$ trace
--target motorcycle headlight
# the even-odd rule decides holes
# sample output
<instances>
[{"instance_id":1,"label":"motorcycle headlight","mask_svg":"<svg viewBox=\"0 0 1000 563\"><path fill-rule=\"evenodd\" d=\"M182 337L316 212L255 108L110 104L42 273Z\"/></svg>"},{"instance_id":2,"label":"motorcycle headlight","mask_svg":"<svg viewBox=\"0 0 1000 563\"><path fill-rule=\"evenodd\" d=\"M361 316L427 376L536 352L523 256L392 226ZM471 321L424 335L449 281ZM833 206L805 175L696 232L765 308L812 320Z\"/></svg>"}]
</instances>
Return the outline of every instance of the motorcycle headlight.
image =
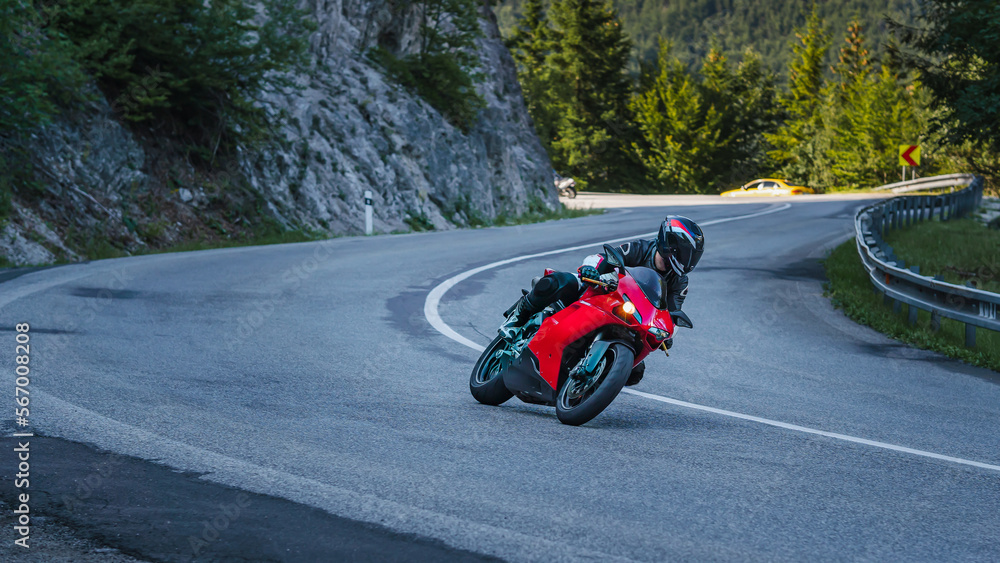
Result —
<instances>
[{"instance_id":1,"label":"motorcycle headlight","mask_svg":"<svg viewBox=\"0 0 1000 563\"><path fill-rule=\"evenodd\" d=\"M670 333L667 331L658 327L650 327L649 332L656 340L661 342L669 338L670 338Z\"/></svg>"},{"instance_id":2,"label":"motorcycle headlight","mask_svg":"<svg viewBox=\"0 0 1000 563\"><path fill-rule=\"evenodd\" d=\"M612 311L615 315L627 323L634 322L642 325L642 318L640 314L637 310L634 303L629 300L627 295L625 295L623 303L615 307Z\"/></svg>"}]
</instances>

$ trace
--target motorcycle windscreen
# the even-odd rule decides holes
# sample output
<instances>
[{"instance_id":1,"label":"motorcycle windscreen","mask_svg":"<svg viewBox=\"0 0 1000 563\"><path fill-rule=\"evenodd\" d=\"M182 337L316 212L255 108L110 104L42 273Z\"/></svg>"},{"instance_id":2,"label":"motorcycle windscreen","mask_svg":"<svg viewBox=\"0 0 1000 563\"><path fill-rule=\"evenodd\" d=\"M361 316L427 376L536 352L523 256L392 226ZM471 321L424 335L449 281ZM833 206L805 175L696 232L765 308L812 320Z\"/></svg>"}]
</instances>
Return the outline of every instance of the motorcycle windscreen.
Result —
<instances>
[{"instance_id":1,"label":"motorcycle windscreen","mask_svg":"<svg viewBox=\"0 0 1000 563\"><path fill-rule=\"evenodd\" d=\"M645 296L653 306L660 310L666 310L668 306L667 301L668 289L665 281L656 271L649 268L641 267L627 268L628 273L630 274Z\"/></svg>"}]
</instances>

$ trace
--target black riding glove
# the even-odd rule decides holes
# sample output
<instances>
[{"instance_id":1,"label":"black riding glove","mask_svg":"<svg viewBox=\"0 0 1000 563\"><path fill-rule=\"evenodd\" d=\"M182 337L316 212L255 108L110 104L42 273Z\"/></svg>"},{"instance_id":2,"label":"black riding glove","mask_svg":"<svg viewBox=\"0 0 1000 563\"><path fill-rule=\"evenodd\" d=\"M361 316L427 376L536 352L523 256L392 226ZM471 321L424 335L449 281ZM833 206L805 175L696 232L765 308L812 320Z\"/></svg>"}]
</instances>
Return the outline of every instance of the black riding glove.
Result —
<instances>
[{"instance_id":1,"label":"black riding glove","mask_svg":"<svg viewBox=\"0 0 1000 563\"><path fill-rule=\"evenodd\" d=\"M585 283L590 283L586 280L600 280L600 274L597 269L593 266L587 265L579 267L578 272L581 278Z\"/></svg>"}]
</instances>

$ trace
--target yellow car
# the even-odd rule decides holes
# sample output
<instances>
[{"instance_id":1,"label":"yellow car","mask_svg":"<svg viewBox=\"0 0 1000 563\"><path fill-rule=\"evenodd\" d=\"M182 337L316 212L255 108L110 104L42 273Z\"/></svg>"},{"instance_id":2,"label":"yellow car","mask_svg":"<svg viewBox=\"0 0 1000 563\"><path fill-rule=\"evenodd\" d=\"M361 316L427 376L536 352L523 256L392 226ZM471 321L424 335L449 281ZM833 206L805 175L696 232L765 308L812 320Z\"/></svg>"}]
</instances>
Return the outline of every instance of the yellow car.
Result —
<instances>
[{"instance_id":1,"label":"yellow car","mask_svg":"<svg viewBox=\"0 0 1000 563\"><path fill-rule=\"evenodd\" d=\"M774 196L800 195L803 194L814 194L816 191L809 187L792 185L788 184L787 181L779 179L757 179L737 189L724 192L719 195L726 197Z\"/></svg>"}]
</instances>

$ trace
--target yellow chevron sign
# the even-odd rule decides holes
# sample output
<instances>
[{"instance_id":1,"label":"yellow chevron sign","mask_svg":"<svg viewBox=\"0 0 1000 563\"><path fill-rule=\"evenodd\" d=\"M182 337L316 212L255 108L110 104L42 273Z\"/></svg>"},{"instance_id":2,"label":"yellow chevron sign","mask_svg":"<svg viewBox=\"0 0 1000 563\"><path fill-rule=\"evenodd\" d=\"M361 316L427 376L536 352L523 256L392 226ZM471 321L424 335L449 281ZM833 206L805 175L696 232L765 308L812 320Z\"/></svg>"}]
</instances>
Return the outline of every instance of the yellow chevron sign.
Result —
<instances>
[{"instance_id":1,"label":"yellow chevron sign","mask_svg":"<svg viewBox=\"0 0 1000 563\"><path fill-rule=\"evenodd\" d=\"M899 166L920 166L920 149L919 145L899 145Z\"/></svg>"}]
</instances>

